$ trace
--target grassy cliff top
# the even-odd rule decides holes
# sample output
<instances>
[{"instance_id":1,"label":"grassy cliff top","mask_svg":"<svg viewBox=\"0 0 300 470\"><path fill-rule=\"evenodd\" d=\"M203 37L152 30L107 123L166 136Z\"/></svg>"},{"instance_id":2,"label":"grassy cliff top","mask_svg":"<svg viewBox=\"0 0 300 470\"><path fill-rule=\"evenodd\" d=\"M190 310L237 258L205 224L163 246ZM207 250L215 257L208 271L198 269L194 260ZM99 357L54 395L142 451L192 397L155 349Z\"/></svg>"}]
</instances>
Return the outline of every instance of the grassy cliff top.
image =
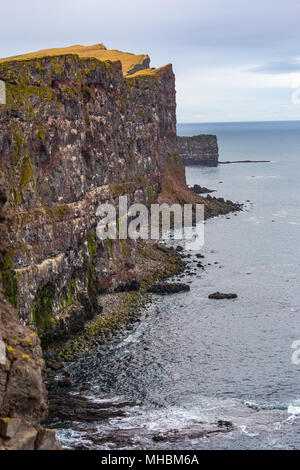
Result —
<instances>
[{"instance_id":1,"label":"grassy cliff top","mask_svg":"<svg viewBox=\"0 0 300 470\"><path fill-rule=\"evenodd\" d=\"M128 79L145 76L155 76L162 72L167 71L171 71L172 73L172 64L167 64L167 65L157 68L147 68L136 72L127 76Z\"/></svg>"},{"instance_id":2,"label":"grassy cliff top","mask_svg":"<svg viewBox=\"0 0 300 470\"><path fill-rule=\"evenodd\" d=\"M30 59L34 58L67 54L76 54L81 57L93 57L103 61L110 61L114 62L119 61L122 63L122 71L125 76L131 75L140 70L146 69L149 70L150 60L149 56L144 54L138 55L133 54L116 50L107 50L103 44L94 44L96 45L87 46L75 45L67 47L59 48L46 49L30 53L0 59L0 62L6 61Z\"/></svg>"}]
</instances>

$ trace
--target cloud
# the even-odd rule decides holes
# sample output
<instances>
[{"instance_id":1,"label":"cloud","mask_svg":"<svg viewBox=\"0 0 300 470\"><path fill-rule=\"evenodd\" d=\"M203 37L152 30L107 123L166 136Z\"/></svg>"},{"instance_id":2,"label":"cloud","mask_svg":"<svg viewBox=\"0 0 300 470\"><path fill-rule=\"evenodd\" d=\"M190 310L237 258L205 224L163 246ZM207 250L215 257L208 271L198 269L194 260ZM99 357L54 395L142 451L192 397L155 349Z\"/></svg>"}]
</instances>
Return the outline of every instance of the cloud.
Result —
<instances>
[{"instance_id":1,"label":"cloud","mask_svg":"<svg viewBox=\"0 0 300 470\"><path fill-rule=\"evenodd\" d=\"M74 44L88 45L102 42L108 47L139 53L150 54L152 66L157 67L172 61L177 78L178 120L223 121L232 118L273 120L290 101L292 75L299 71L298 57L300 49L299 30L300 0L252 0L248 2L237 0L123 0L69 0L45 2L38 0L17 0L1 4L0 58L46 48L67 46ZM289 105L283 117L292 119L299 114L300 107ZM298 77L293 80L298 88Z\"/></svg>"},{"instance_id":2,"label":"cloud","mask_svg":"<svg viewBox=\"0 0 300 470\"><path fill-rule=\"evenodd\" d=\"M290 59L292 60L278 61L274 61L268 62L262 65L254 67L249 69L249 72L255 73L270 74L277 74L296 73L300 72L300 59Z\"/></svg>"}]
</instances>

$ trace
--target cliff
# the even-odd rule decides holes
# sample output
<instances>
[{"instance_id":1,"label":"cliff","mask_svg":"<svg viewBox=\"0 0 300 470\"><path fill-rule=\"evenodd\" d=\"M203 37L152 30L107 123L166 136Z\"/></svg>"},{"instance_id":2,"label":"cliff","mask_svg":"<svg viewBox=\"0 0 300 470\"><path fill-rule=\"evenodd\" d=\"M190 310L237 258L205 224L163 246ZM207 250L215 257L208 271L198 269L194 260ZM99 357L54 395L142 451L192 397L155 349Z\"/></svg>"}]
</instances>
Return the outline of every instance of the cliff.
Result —
<instances>
[{"instance_id":1,"label":"cliff","mask_svg":"<svg viewBox=\"0 0 300 470\"><path fill-rule=\"evenodd\" d=\"M205 134L191 137L178 137L178 141L179 153L181 157L182 161L185 166L192 165L201 165L216 166L218 163L219 154L218 149L217 137L214 135L203 135Z\"/></svg>"},{"instance_id":2,"label":"cliff","mask_svg":"<svg viewBox=\"0 0 300 470\"><path fill-rule=\"evenodd\" d=\"M169 167L176 168L179 164L177 158L175 84L171 64L156 70L150 69L124 78L119 63L103 62L93 58L81 58L77 54L0 62L0 79L6 83L7 104L0 107L0 167L5 176L5 186L13 213L9 226L9 248L1 274L6 299L16 307L23 324L34 324L44 344L78 331L89 320L102 309L99 295L109 289L126 289L128 284L137 277L135 269L135 242L126 240L97 243L95 228L97 224L96 209L100 203L109 202L116 204L120 195L127 194L130 202L152 202L160 190L163 174Z\"/></svg>"},{"instance_id":3,"label":"cliff","mask_svg":"<svg viewBox=\"0 0 300 470\"><path fill-rule=\"evenodd\" d=\"M1 278L0 281L0 450L9 449L17 450L52 449L58 449L59 447L55 440L55 432L41 428L40 423L47 415L47 393L41 375L43 365L42 352L37 334L31 329L20 324L17 311L4 298L1 288ZM9 212L6 202L6 196L2 179L0 174L0 269L2 269L6 259L8 244L8 236L7 227Z\"/></svg>"},{"instance_id":4,"label":"cliff","mask_svg":"<svg viewBox=\"0 0 300 470\"><path fill-rule=\"evenodd\" d=\"M75 46L62 50L43 51L0 61L0 78L6 87L6 105L0 105L0 357L4 347L5 359L0 361L0 448L49 449L57 448L54 432L40 428L40 422L47 416L47 395L42 379L43 363L40 340L50 369L56 356L54 345L58 345L60 357L67 358L80 351L109 340L112 331L136 318L141 294L134 291L146 292L151 282L184 268L179 255L163 247L132 240L108 240L100 242L96 237L97 209L100 203L111 203L117 208L119 195L127 195L129 204L141 202L149 205L153 202L205 203L206 217L238 209L232 202L213 198L201 199L186 186L184 168L177 153L175 79L171 65L150 70L148 57L106 50L105 46Z\"/></svg>"}]
</instances>

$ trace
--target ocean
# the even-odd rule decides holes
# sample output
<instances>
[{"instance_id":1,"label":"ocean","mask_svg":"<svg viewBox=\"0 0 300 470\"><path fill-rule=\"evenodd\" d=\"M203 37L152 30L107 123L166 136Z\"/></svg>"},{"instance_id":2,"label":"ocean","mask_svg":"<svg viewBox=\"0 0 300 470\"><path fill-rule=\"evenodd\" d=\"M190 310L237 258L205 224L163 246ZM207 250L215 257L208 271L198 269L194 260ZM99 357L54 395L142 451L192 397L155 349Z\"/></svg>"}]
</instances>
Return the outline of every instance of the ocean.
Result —
<instances>
[{"instance_id":1,"label":"ocean","mask_svg":"<svg viewBox=\"0 0 300 470\"><path fill-rule=\"evenodd\" d=\"M100 400L104 393L113 400L132 400L138 404L124 409L124 414L96 425L98 434L120 437L99 441L91 439L91 429L78 429L75 424L56 423L59 438L65 446L71 447L78 438L87 448L114 449L294 449L300 448L300 365L292 358L298 346L293 343L300 339L300 122L178 124L178 134L191 136L201 133L217 134L221 161L248 160L270 160L270 163L225 164L214 167L186 167L188 185L198 184L217 191L211 195L243 203L244 210L236 214L231 214L206 221L204 246L199 252L204 255L205 270L195 269L195 275L173 278L190 283L191 291L170 296L154 297L154 302L148 306L138 327L100 359L95 356L88 358L79 366L75 363L69 367L72 374L80 376L85 369L84 380L92 385L87 395L91 400ZM199 436L185 431L202 423L212 423L218 420L231 421L234 430L228 433ZM218 301L208 299L208 295L216 291L237 293L238 299ZM177 429L177 438L154 442L150 437L153 432L166 433Z\"/></svg>"}]
</instances>

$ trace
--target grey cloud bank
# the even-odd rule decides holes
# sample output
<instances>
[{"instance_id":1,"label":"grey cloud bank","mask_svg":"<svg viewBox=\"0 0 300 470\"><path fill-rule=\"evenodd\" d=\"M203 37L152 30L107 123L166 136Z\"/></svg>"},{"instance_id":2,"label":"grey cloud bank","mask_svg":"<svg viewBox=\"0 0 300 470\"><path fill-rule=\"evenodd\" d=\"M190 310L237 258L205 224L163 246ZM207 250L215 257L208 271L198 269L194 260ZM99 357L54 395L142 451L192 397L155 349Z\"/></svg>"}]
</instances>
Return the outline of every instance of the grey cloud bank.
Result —
<instances>
[{"instance_id":1,"label":"grey cloud bank","mask_svg":"<svg viewBox=\"0 0 300 470\"><path fill-rule=\"evenodd\" d=\"M219 121L299 119L299 107L292 104L290 99L292 83L296 79L291 75L299 73L296 60L300 57L299 20L300 14L300 2L293 0L255 0L251 2L232 0L187 0L183 2L176 0L142 0L113 0L109 2L89 0L84 1L55 0L42 3L34 0L29 0L25 3L18 1L1 5L0 57L41 49L76 44L91 44L102 42L109 47L140 53L149 53L153 66L159 66L172 61L177 76L178 120L187 122L198 121Z\"/></svg>"}]
</instances>

